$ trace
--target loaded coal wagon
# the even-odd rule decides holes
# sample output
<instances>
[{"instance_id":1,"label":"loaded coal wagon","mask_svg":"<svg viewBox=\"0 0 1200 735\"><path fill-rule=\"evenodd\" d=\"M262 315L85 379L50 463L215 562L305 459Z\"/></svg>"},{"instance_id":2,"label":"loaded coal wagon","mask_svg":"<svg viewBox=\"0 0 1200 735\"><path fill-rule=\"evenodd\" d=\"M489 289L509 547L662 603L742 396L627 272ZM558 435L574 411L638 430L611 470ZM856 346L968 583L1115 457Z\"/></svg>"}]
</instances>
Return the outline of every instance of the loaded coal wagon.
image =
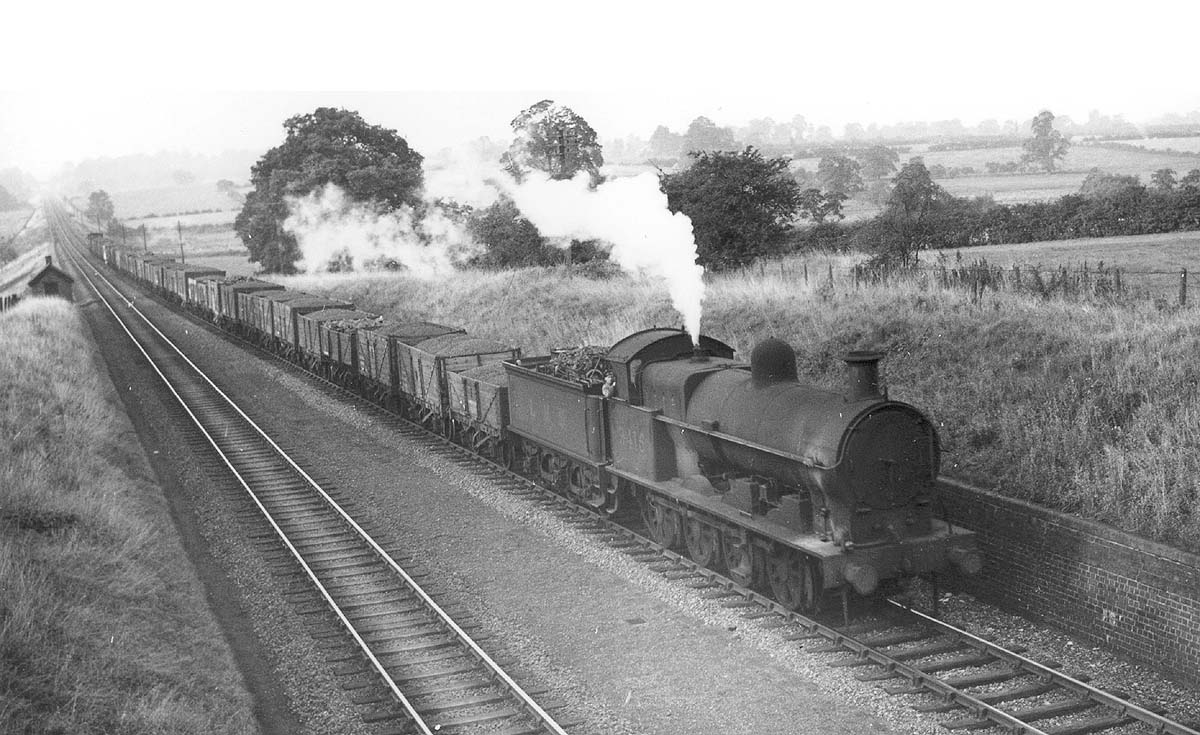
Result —
<instances>
[{"instance_id":1,"label":"loaded coal wagon","mask_svg":"<svg viewBox=\"0 0 1200 735\"><path fill-rule=\"evenodd\" d=\"M391 410L401 411L403 402L398 366L397 345L411 346L432 338L450 334L466 334L461 329L424 321L407 322L385 321L376 327L359 329L355 335L357 350L357 369L363 395Z\"/></svg>"},{"instance_id":2,"label":"loaded coal wagon","mask_svg":"<svg viewBox=\"0 0 1200 735\"><path fill-rule=\"evenodd\" d=\"M312 371L328 379L353 387L357 381L355 372L357 347L354 334L357 329L374 327L382 322L382 317L372 313L350 309L334 308L308 312L298 316L298 348L305 366Z\"/></svg>"},{"instance_id":3,"label":"loaded coal wagon","mask_svg":"<svg viewBox=\"0 0 1200 735\"><path fill-rule=\"evenodd\" d=\"M521 350L492 340L472 337L461 332L433 338L412 346L401 343L396 344L397 369L402 396L405 401L405 411L410 419L447 434L451 433L448 376L481 366L518 358Z\"/></svg>"}]
</instances>

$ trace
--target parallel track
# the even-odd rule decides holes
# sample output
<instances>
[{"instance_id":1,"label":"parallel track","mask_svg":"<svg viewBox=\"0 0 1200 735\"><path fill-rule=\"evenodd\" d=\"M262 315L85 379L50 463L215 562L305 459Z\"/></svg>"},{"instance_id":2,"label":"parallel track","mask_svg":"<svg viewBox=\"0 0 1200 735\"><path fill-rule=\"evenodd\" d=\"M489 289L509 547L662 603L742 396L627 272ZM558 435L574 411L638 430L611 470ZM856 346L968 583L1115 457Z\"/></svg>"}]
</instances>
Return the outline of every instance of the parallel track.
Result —
<instances>
[{"instance_id":1,"label":"parallel track","mask_svg":"<svg viewBox=\"0 0 1200 735\"><path fill-rule=\"evenodd\" d=\"M393 717L412 722L412 731L425 734L478 732L518 734L550 733L564 735L564 731L420 586L368 533L314 480L98 271L72 253L71 258L84 280L133 341L261 513L286 550L397 702ZM65 253L81 247L77 235L57 211L51 223Z\"/></svg>"},{"instance_id":2,"label":"parallel track","mask_svg":"<svg viewBox=\"0 0 1200 735\"><path fill-rule=\"evenodd\" d=\"M845 652L852 656L831 662L831 666L875 666L875 670L857 675L864 681L903 680L883 687L891 694L935 694L937 702L916 707L927 712L960 712L960 717L942 722L948 729L977 729L991 727L1026 735L1078 735L1137 725L1137 731L1175 735L1200 735L1198 731L1090 685L1081 677L1072 677L1056 670L1056 665L1044 665L894 601L893 619L870 626L835 627L788 610L770 599L662 546L608 517L576 504L538 483L470 452L466 449L260 347L240 340L298 373L320 382L330 391L370 407L407 435L429 441L444 454L482 471L516 495L537 498L572 525L671 578L684 582L726 607L739 609L750 619L771 618L776 626L786 629L785 641L827 641L827 645L805 645L814 652ZM1072 722L1040 729L1034 722L1077 714ZM1020 704L1034 698L1042 704ZM1003 688L978 691L1001 684Z\"/></svg>"}]
</instances>

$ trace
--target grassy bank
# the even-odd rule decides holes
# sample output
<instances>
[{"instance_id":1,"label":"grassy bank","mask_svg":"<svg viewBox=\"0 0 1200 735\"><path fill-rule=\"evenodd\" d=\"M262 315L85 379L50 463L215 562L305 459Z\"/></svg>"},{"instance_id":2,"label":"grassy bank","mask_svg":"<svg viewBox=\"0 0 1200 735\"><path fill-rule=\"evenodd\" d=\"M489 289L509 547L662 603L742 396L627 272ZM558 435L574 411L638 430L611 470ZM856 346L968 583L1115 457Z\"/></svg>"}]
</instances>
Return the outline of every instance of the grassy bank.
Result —
<instances>
[{"instance_id":1,"label":"grassy bank","mask_svg":"<svg viewBox=\"0 0 1200 735\"><path fill-rule=\"evenodd\" d=\"M105 390L78 312L61 300L30 299L0 317L0 480L0 714L0 732L57 733L255 733L250 701L224 640L209 613L202 588L178 540L161 490L147 478L148 468L126 418Z\"/></svg>"},{"instance_id":2,"label":"grassy bank","mask_svg":"<svg viewBox=\"0 0 1200 735\"><path fill-rule=\"evenodd\" d=\"M828 268L824 261L811 263L808 284L794 277L799 268L713 277L704 306L704 331L733 345L745 357L757 340L774 335L796 347L802 379L835 388L841 385L843 368L838 356L850 349L884 349L889 354L883 366L892 397L923 407L939 425L945 448L944 473L1015 496L1103 521L1200 552L1200 519L1195 478L1200 476L1200 456L1194 450L1200 437L1200 314L1190 309L1164 310L1149 302L1113 306L988 292L976 300L969 293L923 282L831 287L815 275ZM337 294L368 310L445 322L522 346L531 355L559 345L608 344L638 328L679 323L661 285L644 279L591 280L556 269L527 269L495 273L463 272L442 283L392 276L305 276L282 279L289 287Z\"/></svg>"}]
</instances>

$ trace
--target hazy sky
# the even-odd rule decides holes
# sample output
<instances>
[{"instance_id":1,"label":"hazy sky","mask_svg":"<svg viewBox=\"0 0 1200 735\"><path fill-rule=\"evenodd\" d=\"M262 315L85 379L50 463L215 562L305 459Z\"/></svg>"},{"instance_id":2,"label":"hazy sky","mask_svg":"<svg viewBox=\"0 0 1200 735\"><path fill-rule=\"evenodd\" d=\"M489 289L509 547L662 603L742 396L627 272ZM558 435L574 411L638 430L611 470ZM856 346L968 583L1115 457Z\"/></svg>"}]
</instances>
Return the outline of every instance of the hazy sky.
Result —
<instances>
[{"instance_id":1,"label":"hazy sky","mask_svg":"<svg viewBox=\"0 0 1200 735\"><path fill-rule=\"evenodd\" d=\"M1147 0L1134 4L1034 1L1001 3L913 1L768 2L752 0L719 3L612 0L584 3L520 0L413 3L208 1L186 5L118 0L107 3L48 3L4 12L6 31L0 35L0 168L16 165L42 177L79 158L177 150L212 153L227 149L263 150L282 141L282 119L324 104L358 109L369 122L395 128L417 149L428 153L484 135L507 141L509 120L521 109L548 96L583 114L603 139L633 133L645 137L660 123L680 132L700 113L728 126L766 115L785 121L797 113L840 134L843 124L959 118L969 125L986 118L1028 120L1041 108L1083 119L1092 108L1136 121L1160 114L1200 109L1195 40L1200 3Z\"/></svg>"}]
</instances>

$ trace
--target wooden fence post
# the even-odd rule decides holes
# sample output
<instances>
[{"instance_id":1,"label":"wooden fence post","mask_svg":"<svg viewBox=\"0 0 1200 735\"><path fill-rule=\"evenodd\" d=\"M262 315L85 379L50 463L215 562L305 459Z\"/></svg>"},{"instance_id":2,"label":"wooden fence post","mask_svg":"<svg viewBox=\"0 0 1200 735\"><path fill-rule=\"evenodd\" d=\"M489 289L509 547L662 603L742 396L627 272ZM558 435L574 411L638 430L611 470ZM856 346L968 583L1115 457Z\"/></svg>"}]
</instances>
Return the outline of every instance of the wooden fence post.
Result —
<instances>
[{"instance_id":1,"label":"wooden fence post","mask_svg":"<svg viewBox=\"0 0 1200 735\"><path fill-rule=\"evenodd\" d=\"M1179 297L1179 306L1185 306L1187 302L1187 269L1182 267L1180 274Z\"/></svg>"},{"instance_id":2,"label":"wooden fence post","mask_svg":"<svg viewBox=\"0 0 1200 735\"><path fill-rule=\"evenodd\" d=\"M809 281L808 266L806 262L803 267L803 275L805 284L807 285Z\"/></svg>"}]
</instances>

